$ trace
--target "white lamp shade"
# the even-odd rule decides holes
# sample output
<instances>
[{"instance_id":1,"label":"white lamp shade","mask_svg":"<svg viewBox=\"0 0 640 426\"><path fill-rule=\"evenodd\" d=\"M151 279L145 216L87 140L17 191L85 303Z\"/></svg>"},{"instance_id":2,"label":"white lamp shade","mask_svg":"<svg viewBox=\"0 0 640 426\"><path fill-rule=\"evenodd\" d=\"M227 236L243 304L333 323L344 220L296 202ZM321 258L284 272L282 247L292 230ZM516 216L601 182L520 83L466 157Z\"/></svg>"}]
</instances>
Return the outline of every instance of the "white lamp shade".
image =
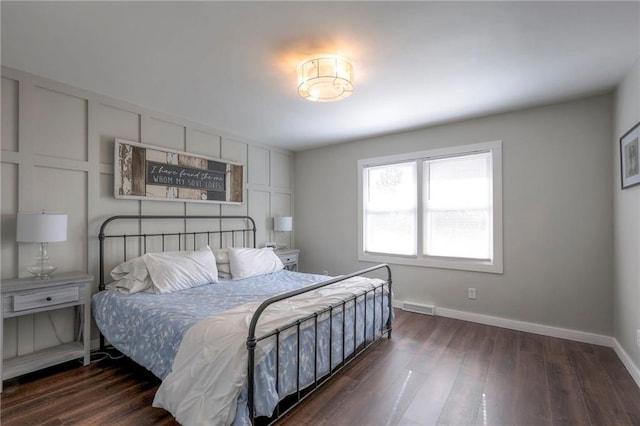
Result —
<instances>
[{"instance_id":1,"label":"white lamp shade","mask_svg":"<svg viewBox=\"0 0 640 426\"><path fill-rule=\"evenodd\" d=\"M37 243L48 242L55 242L66 241L67 237L67 215L59 215L39 213L18 213L17 220L17 242Z\"/></svg>"},{"instance_id":2,"label":"white lamp shade","mask_svg":"<svg viewBox=\"0 0 640 426\"><path fill-rule=\"evenodd\" d=\"M285 232L289 232L293 230L293 226L292 217L274 217L274 231Z\"/></svg>"}]
</instances>

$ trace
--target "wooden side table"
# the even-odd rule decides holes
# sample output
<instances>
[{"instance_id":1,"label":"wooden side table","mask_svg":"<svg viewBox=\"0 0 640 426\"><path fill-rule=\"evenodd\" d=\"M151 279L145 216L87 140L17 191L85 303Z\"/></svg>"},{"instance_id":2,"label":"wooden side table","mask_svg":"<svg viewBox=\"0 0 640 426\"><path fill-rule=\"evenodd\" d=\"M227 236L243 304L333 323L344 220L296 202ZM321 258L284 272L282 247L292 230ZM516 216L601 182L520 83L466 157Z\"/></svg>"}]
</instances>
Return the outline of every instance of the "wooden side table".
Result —
<instances>
[{"instance_id":1,"label":"wooden side table","mask_svg":"<svg viewBox=\"0 0 640 426\"><path fill-rule=\"evenodd\" d=\"M62 308L73 307L82 311L82 330L75 341L40 350L27 354L5 359L2 368L2 381L34 371L78 358L82 358L85 366L90 363L90 331L91 309L91 284L94 277L83 272L70 272L68 273L58 273L48 279L26 278L3 280L1 286L2 308L2 319L44 312Z\"/></svg>"}]
</instances>

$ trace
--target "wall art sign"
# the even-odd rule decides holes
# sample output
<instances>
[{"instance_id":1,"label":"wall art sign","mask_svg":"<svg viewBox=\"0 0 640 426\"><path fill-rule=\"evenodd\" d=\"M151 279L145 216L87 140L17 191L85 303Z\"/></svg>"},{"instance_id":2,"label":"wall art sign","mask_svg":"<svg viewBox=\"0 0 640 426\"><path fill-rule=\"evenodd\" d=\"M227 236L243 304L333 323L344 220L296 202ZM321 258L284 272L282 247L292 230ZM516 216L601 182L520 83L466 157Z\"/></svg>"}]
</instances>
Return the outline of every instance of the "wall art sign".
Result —
<instances>
[{"instance_id":1,"label":"wall art sign","mask_svg":"<svg viewBox=\"0 0 640 426\"><path fill-rule=\"evenodd\" d=\"M230 161L172 150L120 139L116 139L114 148L115 160L114 176L115 180L114 190L116 199L138 199L189 202L209 202L233 204L243 203L243 165Z\"/></svg>"},{"instance_id":2,"label":"wall art sign","mask_svg":"<svg viewBox=\"0 0 640 426\"><path fill-rule=\"evenodd\" d=\"M639 149L640 131L640 123L638 123L624 135L620 139L621 178L621 185L623 189L639 184L640 184L640 153Z\"/></svg>"}]
</instances>

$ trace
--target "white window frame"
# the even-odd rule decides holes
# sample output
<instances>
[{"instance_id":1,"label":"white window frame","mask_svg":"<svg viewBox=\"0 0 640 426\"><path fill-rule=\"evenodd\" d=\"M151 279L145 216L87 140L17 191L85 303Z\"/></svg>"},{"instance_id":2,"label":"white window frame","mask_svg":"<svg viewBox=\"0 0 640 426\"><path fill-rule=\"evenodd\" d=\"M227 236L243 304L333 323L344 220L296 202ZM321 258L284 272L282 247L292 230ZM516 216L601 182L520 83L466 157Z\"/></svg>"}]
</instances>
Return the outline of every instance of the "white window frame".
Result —
<instances>
[{"instance_id":1,"label":"white window frame","mask_svg":"<svg viewBox=\"0 0 640 426\"><path fill-rule=\"evenodd\" d=\"M493 141L489 142L409 153L358 160L358 260L395 264L494 273L503 274L503 229L502 196L502 141ZM492 162L493 228L492 255L490 260L480 260L461 258L450 258L429 256L423 255L423 224L422 187L423 183L421 175L418 176L418 202L419 208L417 216L418 223L417 232L418 255L413 256L373 253L364 252L364 234L365 230L364 215L363 181L364 169L368 167L412 161L419 161L442 157L459 156L479 152L491 152Z\"/></svg>"}]
</instances>

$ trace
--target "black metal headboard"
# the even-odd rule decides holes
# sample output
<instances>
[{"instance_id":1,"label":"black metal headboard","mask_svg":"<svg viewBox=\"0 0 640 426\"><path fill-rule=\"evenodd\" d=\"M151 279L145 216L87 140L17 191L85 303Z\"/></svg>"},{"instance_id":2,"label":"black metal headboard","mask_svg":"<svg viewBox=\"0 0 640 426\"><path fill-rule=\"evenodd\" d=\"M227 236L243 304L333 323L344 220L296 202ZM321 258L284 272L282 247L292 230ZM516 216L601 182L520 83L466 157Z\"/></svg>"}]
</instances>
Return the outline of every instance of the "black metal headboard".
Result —
<instances>
[{"instance_id":1,"label":"black metal headboard","mask_svg":"<svg viewBox=\"0 0 640 426\"><path fill-rule=\"evenodd\" d=\"M235 246L236 240L240 238L243 247L256 247L256 230L255 221L250 216L219 216L197 215L120 215L110 217L102 223L98 236L100 246L99 255L100 259L99 268L100 277L99 290L104 290L106 285L105 276L105 240L110 239L122 239L122 261L127 261L127 241L138 239L139 244L136 256L147 253L148 242L151 238L155 241L160 240L160 251L165 251L165 244L168 238L176 244L178 251L192 249L196 251L198 238L202 236L201 243L206 234L206 244L212 246L212 239L217 239L219 248L229 245ZM115 221L134 223L138 220L139 230L144 222L156 220L183 220L185 230L188 223L194 223L190 221L218 221L219 229L208 230L167 232L137 233L124 233L105 234L106 226ZM225 222L236 223L229 229L222 229ZM225 240L230 244L224 245ZM240 225L244 220L244 225Z\"/></svg>"}]
</instances>

